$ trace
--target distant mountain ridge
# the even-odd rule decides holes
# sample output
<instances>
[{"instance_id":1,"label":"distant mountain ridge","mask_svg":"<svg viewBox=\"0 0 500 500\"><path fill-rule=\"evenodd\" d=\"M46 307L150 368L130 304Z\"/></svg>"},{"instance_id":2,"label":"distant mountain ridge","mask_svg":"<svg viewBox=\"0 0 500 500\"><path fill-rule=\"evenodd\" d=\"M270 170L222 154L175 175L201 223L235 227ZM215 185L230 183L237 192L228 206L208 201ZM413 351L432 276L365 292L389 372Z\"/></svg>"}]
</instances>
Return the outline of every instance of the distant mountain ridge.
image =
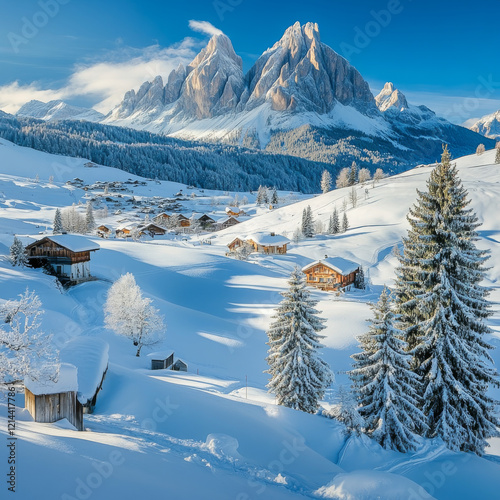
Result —
<instances>
[{"instance_id":1,"label":"distant mountain ridge","mask_svg":"<svg viewBox=\"0 0 500 500\"><path fill-rule=\"evenodd\" d=\"M468 126L471 130L491 139L500 139L500 110L494 113L484 116L472 124L468 124Z\"/></svg>"},{"instance_id":2,"label":"distant mountain ridge","mask_svg":"<svg viewBox=\"0 0 500 500\"><path fill-rule=\"evenodd\" d=\"M98 122L104 119L104 115L93 109L79 107L70 105L60 100L55 100L45 103L38 100L32 100L21 107L16 114L16 116L37 118L45 121L58 120L83 120L87 121Z\"/></svg>"}]
</instances>

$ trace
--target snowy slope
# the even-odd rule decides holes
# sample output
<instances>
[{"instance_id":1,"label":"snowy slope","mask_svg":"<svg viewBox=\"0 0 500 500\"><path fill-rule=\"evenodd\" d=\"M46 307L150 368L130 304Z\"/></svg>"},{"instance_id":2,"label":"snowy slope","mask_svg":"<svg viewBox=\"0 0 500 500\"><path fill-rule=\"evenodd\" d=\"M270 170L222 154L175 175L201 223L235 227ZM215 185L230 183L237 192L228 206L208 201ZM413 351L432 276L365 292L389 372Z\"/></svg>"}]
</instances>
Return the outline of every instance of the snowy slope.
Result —
<instances>
[{"instance_id":1,"label":"snowy slope","mask_svg":"<svg viewBox=\"0 0 500 500\"><path fill-rule=\"evenodd\" d=\"M32 100L22 106L16 113L16 115L37 118L47 121L58 120L82 120L96 122L102 121L104 115L93 109L84 108L70 105L60 100L50 101L46 103L36 100Z\"/></svg>"},{"instance_id":2,"label":"snowy slope","mask_svg":"<svg viewBox=\"0 0 500 500\"><path fill-rule=\"evenodd\" d=\"M369 310L367 302L376 300L383 284L392 282L395 262L391 250L405 232L407 211L415 197L415 188L423 188L431 167L424 167L359 188L359 206L347 210L351 229L343 235L321 237L291 245L289 255L272 257L252 256L247 263L225 257L226 244L237 235L271 231L291 237L301 218L303 208L310 204L315 218L326 223L335 205L340 209L349 189L338 190L271 211L248 204L249 221L214 235L211 245L200 244L207 236L137 241L95 239L102 248L92 256L91 270L100 279L62 292L53 278L37 270L12 268L5 259L14 234L36 234L52 222L54 208L84 201L86 192L65 182L77 176L87 182L138 179L114 168L84 168L85 161L49 155L0 141L0 271L0 299L13 299L28 286L39 294L46 312L42 323L46 331L53 333L59 345L77 336L97 337L109 343L109 370L94 414L85 416L87 431L79 433L59 425L35 424L23 409L23 395L17 395L19 477L17 497L24 500L64 498L123 499L147 498L162 491L181 499L275 499L311 498L317 490L324 498L412 498L460 499L497 497L500 468L500 440L495 440L485 459L444 450L438 442L426 442L422 449L407 455L385 451L365 437L345 442L340 425L330 420L275 406L265 389L266 327L291 269L327 256L338 256L363 264L373 284L367 292L352 291L340 297L321 292L313 294L320 300L318 308L327 320L324 356L336 374L337 383L344 383L352 352L357 352L355 336L365 331ZM147 357L136 358L132 344L104 329L102 307L110 282L124 272L133 272L139 285L165 316L168 337L157 349L171 349L189 364L189 372L149 371ZM492 252L487 284L492 287L492 300L500 303L500 167L493 164L493 151L463 158L456 162L482 223L479 246ZM172 193L187 187L166 183L134 187L137 198ZM495 331L493 343L500 346L500 315L497 310L489 322ZM0 401L0 435L6 431L6 404ZM96 221L114 224L119 216ZM499 350L492 353L498 367ZM418 489L423 485L432 497ZM204 193L213 198L223 193Z\"/></svg>"}]
</instances>

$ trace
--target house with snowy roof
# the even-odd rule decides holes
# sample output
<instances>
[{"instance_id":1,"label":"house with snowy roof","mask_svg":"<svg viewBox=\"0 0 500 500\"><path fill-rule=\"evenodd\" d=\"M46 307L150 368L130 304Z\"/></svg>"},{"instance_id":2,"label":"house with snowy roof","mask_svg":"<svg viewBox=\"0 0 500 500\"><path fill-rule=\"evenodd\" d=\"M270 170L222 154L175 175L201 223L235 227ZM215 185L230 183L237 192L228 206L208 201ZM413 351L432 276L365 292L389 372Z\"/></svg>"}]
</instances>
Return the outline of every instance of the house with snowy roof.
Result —
<instances>
[{"instance_id":1,"label":"house with snowy roof","mask_svg":"<svg viewBox=\"0 0 500 500\"><path fill-rule=\"evenodd\" d=\"M66 363L61 363L57 380L53 380L41 381L26 377L24 382L25 386L25 407L36 422L45 423L53 423L66 418L77 430L84 431L83 418L83 407L79 402L77 398L78 383L77 376L77 369L74 365Z\"/></svg>"},{"instance_id":2,"label":"house with snowy roof","mask_svg":"<svg viewBox=\"0 0 500 500\"><path fill-rule=\"evenodd\" d=\"M82 236L70 234L60 234L47 236L26 246L26 252L29 262L32 267L48 267L58 278L63 284L76 284L88 280L92 278L90 271L90 257L91 253L100 249L98 244Z\"/></svg>"},{"instance_id":3,"label":"house with snowy roof","mask_svg":"<svg viewBox=\"0 0 500 500\"><path fill-rule=\"evenodd\" d=\"M337 290L340 288L344 288L354 283L356 275L359 271L360 265L350 260L339 257L331 257L325 256L324 259L315 261L303 267L302 270L306 275L307 279L307 284L323 290L330 291Z\"/></svg>"},{"instance_id":4,"label":"house with snowy roof","mask_svg":"<svg viewBox=\"0 0 500 500\"><path fill-rule=\"evenodd\" d=\"M268 233L264 232L254 233L250 235L237 237L228 244L229 251L234 251L243 246L248 245L256 252L264 254L286 254L288 245L291 241L287 238L273 232Z\"/></svg>"}]
</instances>

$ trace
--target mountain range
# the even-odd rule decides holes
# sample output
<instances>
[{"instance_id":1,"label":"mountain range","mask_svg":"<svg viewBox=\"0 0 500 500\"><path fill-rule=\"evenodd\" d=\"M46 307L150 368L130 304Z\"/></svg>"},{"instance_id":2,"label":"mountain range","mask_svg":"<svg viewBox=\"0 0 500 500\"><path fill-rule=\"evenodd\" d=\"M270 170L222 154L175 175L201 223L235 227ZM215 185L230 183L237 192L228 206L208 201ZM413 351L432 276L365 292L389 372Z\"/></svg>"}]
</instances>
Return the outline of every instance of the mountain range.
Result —
<instances>
[{"instance_id":1,"label":"mountain range","mask_svg":"<svg viewBox=\"0 0 500 500\"><path fill-rule=\"evenodd\" d=\"M321 41L318 25L314 23L296 24L287 29L279 41L261 55L247 73L243 72L242 59L237 55L229 38L223 34L215 34L206 46L187 67L180 65L165 78L159 76L126 93L121 103L104 117L89 115L90 111L81 110L68 118L81 119L87 113L89 120L158 133L184 139L206 142L221 142L231 145L264 150L271 153L291 155L341 166L355 160L362 166L399 171L421 163L429 163L439 158L443 143L449 143L454 156L469 154L482 142L488 147L493 147L493 143L476 132L451 123L439 117L427 107L410 105L402 92L389 82L375 98L366 80L347 60ZM47 103L47 110L33 101L22 107L18 113L44 119L56 119L62 104Z\"/></svg>"},{"instance_id":2,"label":"mountain range","mask_svg":"<svg viewBox=\"0 0 500 500\"><path fill-rule=\"evenodd\" d=\"M500 110L494 113L484 116L478 120L472 123L467 123L467 125L470 129L487 137L493 139L500 139Z\"/></svg>"}]
</instances>

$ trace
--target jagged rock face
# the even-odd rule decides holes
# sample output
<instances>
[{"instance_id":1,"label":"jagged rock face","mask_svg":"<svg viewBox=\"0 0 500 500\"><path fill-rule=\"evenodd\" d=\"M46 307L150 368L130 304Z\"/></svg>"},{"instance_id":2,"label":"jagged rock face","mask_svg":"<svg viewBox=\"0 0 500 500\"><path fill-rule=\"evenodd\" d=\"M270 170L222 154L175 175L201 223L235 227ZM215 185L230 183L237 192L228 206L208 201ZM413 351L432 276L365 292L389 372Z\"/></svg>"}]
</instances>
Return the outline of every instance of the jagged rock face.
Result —
<instances>
[{"instance_id":1,"label":"jagged rock face","mask_svg":"<svg viewBox=\"0 0 500 500\"><path fill-rule=\"evenodd\" d=\"M285 31L283 38L260 57L247 75L248 89L248 98L240 107L252 109L266 101L271 102L272 108L277 111L312 111L320 113L327 113L332 109L336 101L346 105L354 105L359 108L374 109L374 101L368 85L357 70L329 47L321 42L317 24L309 23L303 26L297 23Z\"/></svg>"},{"instance_id":2,"label":"jagged rock face","mask_svg":"<svg viewBox=\"0 0 500 500\"><path fill-rule=\"evenodd\" d=\"M394 88L394 86L391 82L387 82L381 92L375 97L375 101L377 106L381 112L384 112L391 108L400 111L408 110L409 106L405 96L399 90Z\"/></svg>"},{"instance_id":3,"label":"jagged rock face","mask_svg":"<svg viewBox=\"0 0 500 500\"><path fill-rule=\"evenodd\" d=\"M492 114L487 115L482 118L472 125L470 128L472 131L477 132L486 137L496 139L500 139L500 110Z\"/></svg>"},{"instance_id":4,"label":"jagged rock face","mask_svg":"<svg viewBox=\"0 0 500 500\"><path fill-rule=\"evenodd\" d=\"M237 56L228 37L222 34L213 36L206 48L202 50L189 66L187 70L188 74L182 86L179 102L177 108L186 115L200 119L212 117L235 109L244 89L244 83L241 58Z\"/></svg>"}]
</instances>

